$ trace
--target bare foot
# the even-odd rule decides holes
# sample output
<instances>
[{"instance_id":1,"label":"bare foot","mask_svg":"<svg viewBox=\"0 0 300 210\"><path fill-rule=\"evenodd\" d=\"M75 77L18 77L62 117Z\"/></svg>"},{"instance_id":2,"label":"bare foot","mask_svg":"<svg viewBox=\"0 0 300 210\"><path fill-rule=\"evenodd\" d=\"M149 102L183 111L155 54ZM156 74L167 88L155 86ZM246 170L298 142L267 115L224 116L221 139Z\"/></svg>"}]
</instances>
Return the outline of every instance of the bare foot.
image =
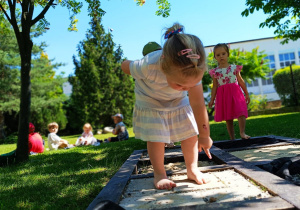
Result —
<instances>
[{"instance_id":1,"label":"bare foot","mask_svg":"<svg viewBox=\"0 0 300 210\"><path fill-rule=\"evenodd\" d=\"M250 139L251 136L248 135L244 133L245 134L240 134L241 138L244 139Z\"/></svg>"},{"instance_id":2,"label":"bare foot","mask_svg":"<svg viewBox=\"0 0 300 210\"><path fill-rule=\"evenodd\" d=\"M202 185L200 184L205 184L210 182L210 180L207 176L207 175L204 174L197 169L197 170L190 172L187 173L188 179L191 180L195 181L196 183Z\"/></svg>"},{"instance_id":3,"label":"bare foot","mask_svg":"<svg viewBox=\"0 0 300 210\"><path fill-rule=\"evenodd\" d=\"M176 183L175 183L167 178L166 176L160 176L158 175L154 177L154 184L156 188L161 190L165 189L169 190L175 187L176 187Z\"/></svg>"}]
</instances>

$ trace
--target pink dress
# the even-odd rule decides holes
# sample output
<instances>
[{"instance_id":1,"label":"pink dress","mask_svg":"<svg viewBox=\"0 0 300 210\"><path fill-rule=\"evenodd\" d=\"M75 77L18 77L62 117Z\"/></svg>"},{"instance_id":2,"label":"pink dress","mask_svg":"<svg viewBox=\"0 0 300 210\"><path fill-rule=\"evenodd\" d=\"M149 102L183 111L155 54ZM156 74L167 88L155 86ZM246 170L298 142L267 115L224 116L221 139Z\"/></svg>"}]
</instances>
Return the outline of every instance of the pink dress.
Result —
<instances>
[{"instance_id":1,"label":"pink dress","mask_svg":"<svg viewBox=\"0 0 300 210\"><path fill-rule=\"evenodd\" d=\"M236 74L242 70L242 66L236 65L229 65L229 68L220 68L218 67L210 70L209 73L212 78L216 78L218 82L218 86L216 94L215 107L215 114L214 118L216 122L220 122L225 120L232 120L244 115L247 119L248 115L247 106L244 95L237 81Z\"/></svg>"}]
</instances>

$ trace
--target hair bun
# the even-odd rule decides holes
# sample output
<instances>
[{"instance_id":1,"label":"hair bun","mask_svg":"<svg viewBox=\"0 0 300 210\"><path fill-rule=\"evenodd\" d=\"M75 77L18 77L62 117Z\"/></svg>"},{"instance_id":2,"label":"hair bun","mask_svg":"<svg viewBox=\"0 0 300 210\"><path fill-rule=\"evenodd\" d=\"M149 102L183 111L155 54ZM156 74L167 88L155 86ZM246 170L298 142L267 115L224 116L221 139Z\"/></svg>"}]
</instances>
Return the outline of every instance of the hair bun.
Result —
<instances>
[{"instance_id":1,"label":"hair bun","mask_svg":"<svg viewBox=\"0 0 300 210\"><path fill-rule=\"evenodd\" d=\"M183 31L183 28L182 27L176 30L174 30L168 33L166 33L164 38L167 39L168 39L174 35L179 33Z\"/></svg>"}]
</instances>

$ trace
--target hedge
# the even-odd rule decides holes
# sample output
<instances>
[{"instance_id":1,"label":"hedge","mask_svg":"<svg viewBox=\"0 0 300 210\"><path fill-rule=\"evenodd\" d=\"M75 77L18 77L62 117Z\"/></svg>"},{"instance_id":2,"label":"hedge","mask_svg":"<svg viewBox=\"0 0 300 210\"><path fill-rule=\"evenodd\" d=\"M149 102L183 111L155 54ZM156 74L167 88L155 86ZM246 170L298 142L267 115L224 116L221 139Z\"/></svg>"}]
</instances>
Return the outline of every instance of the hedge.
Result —
<instances>
[{"instance_id":1,"label":"hedge","mask_svg":"<svg viewBox=\"0 0 300 210\"><path fill-rule=\"evenodd\" d=\"M291 73L290 68L289 66L282 69L277 70L273 76L273 82L276 90L280 97L283 104L287 106L295 106L296 104L295 96L293 87ZM300 66L294 65L292 66L294 81L297 97L298 106L300 103Z\"/></svg>"}]
</instances>

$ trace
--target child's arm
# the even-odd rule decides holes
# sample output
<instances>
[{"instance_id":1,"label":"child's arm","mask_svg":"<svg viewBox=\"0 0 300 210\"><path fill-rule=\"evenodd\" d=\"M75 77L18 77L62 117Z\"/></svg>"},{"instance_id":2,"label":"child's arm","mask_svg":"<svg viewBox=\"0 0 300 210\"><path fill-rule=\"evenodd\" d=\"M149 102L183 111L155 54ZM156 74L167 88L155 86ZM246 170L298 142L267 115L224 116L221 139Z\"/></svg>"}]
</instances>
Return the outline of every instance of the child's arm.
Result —
<instances>
[{"instance_id":1,"label":"child's arm","mask_svg":"<svg viewBox=\"0 0 300 210\"><path fill-rule=\"evenodd\" d=\"M248 93L246 85L242 77L241 76L240 72L237 72L236 76L238 81L238 83L243 90L243 91L245 94L246 103L249 104L250 102L250 100L249 93Z\"/></svg>"},{"instance_id":2,"label":"child's arm","mask_svg":"<svg viewBox=\"0 0 300 210\"><path fill-rule=\"evenodd\" d=\"M113 133L114 135L118 135L120 133L121 129L120 125L118 125L114 128L116 129L113 129Z\"/></svg>"},{"instance_id":3,"label":"child's arm","mask_svg":"<svg viewBox=\"0 0 300 210\"><path fill-rule=\"evenodd\" d=\"M125 74L131 75L130 70L130 63L133 61L129 60L126 60L122 62L121 67L121 68Z\"/></svg>"},{"instance_id":4,"label":"child's arm","mask_svg":"<svg viewBox=\"0 0 300 210\"><path fill-rule=\"evenodd\" d=\"M215 100L218 84L218 82L216 78L213 78L213 87L211 93L211 99L208 105L210 109L213 105Z\"/></svg>"},{"instance_id":5,"label":"child's arm","mask_svg":"<svg viewBox=\"0 0 300 210\"><path fill-rule=\"evenodd\" d=\"M204 151L210 159L212 158L209 149L211 148L212 144L213 143L211 138L210 137L210 130L208 116L204 100L203 93L203 89L202 84L200 84L190 89L188 93L189 93L189 99L197 124L199 133L198 144L199 151L201 152L203 148Z\"/></svg>"},{"instance_id":6,"label":"child's arm","mask_svg":"<svg viewBox=\"0 0 300 210\"><path fill-rule=\"evenodd\" d=\"M90 131L88 135L88 137L93 137L93 133Z\"/></svg>"}]
</instances>

